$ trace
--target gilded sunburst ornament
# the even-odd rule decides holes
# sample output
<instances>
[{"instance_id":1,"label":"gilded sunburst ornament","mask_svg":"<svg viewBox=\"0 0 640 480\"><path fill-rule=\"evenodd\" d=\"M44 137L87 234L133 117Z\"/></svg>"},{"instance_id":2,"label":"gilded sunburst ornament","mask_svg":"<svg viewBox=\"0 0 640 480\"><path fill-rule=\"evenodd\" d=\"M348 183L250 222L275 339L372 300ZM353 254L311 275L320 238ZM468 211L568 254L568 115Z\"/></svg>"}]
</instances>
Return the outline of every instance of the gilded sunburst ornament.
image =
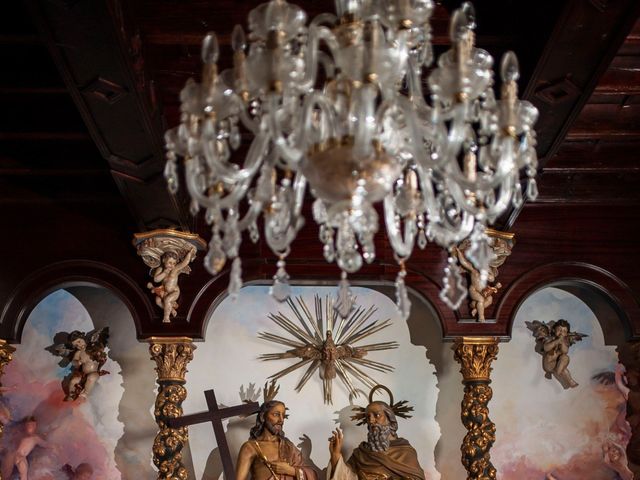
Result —
<instances>
[{"instance_id":1,"label":"gilded sunburst ornament","mask_svg":"<svg viewBox=\"0 0 640 480\"><path fill-rule=\"evenodd\" d=\"M268 378L276 380L303 367L308 367L295 388L299 393L313 375L318 369L323 385L324 403L332 404L332 385L335 378L339 378L352 396L357 398L358 392L353 380L357 380L370 389L379 384L365 370L371 370L384 373L393 371L393 367L387 364L365 358L369 352L388 350L398 348L398 343L394 341L357 345L356 344L391 325L391 319L371 320L378 309L372 306L365 308L361 306L355 306L346 317L340 316L334 307L334 300L328 296L323 299L317 295L314 298L314 313L310 310L302 297L286 300L290 310L288 315L281 312L271 313L267 317L288 334L288 337L268 332L260 332L257 337L290 348L284 352L259 355L260 359L266 361L288 359L300 359L296 362Z\"/></svg>"}]
</instances>

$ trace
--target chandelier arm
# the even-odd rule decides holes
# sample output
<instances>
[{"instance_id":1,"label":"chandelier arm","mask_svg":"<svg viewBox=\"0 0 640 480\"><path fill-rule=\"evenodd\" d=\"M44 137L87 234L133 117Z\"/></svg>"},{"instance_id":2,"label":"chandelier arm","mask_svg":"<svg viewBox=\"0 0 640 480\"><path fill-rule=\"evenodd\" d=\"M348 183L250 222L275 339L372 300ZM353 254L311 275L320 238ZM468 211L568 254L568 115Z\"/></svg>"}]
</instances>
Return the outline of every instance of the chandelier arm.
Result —
<instances>
[{"instance_id":1,"label":"chandelier arm","mask_svg":"<svg viewBox=\"0 0 640 480\"><path fill-rule=\"evenodd\" d=\"M212 208L227 209L236 206L239 201L244 197L251 183L251 178L243 180L237 183L235 188L227 195L223 197L216 196L211 198L201 193L197 183L197 177L203 173L198 170L196 158L189 158L185 160L185 178L188 191L192 198L197 201L200 205L206 208Z\"/></svg>"},{"instance_id":2,"label":"chandelier arm","mask_svg":"<svg viewBox=\"0 0 640 480\"><path fill-rule=\"evenodd\" d=\"M405 238L403 239L399 229L394 207L394 199L392 194L388 194L384 199L384 215L387 232L389 239L394 250L399 257L405 258L410 256L414 246L415 234L410 236L410 232L406 227L406 220L405 223Z\"/></svg>"},{"instance_id":3,"label":"chandelier arm","mask_svg":"<svg viewBox=\"0 0 640 480\"><path fill-rule=\"evenodd\" d=\"M354 134L354 151L355 155L363 158L371 155L373 147L372 142L374 135L376 126L375 121L375 100L377 93L375 86L371 83L367 83L358 90L353 114L356 119L356 128Z\"/></svg>"},{"instance_id":4,"label":"chandelier arm","mask_svg":"<svg viewBox=\"0 0 640 480\"><path fill-rule=\"evenodd\" d=\"M416 64L416 59L414 55L409 55L407 77L410 97L409 95L410 100L415 106L415 107L426 112L429 108L425 100L420 77L421 68Z\"/></svg>"},{"instance_id":5,"label":"chandelier arm","mask_svg":"<svg viewBox=\"0 0 640 480\"><path fill-rule=\"evenodd\" d=\"M318 59L320 51L319 48L319 43L322 39L327 45L334 59L339 51L339 44L333 32L328 28L318 24L314 24L317 18L323 16L320 13L312 22L308 30L308 39L306 53L306 65L304 81L302 82L304 87L312 88L315 83L317 76Z\"/></svg>"},{"instance_id":6,"label":"chandelier arm","mask_svg":"<svg viewBox=\"0 0 640 480\"><path fill-rule=\"evenodd\" d=\"M267 97L267 102L269 110L267 114L267 123L270 136L273 143L281 158L292 168L298 164L302 156L302 152L299 150L288 145L287 139L285 137L280 126L277 116L279 110L278 106L279 100L279 94L275 93L269 93Z\"/></svg>"},{"instance_id":7,"label":"chandelier arm","mask_svg":"<svg viewBox=\"0 0 640 480\"><path fill-rule=\"evenodd\" d=\"M321 92L315 90L307 96L303 105L302 116L302 123L301 125L303 132L306 132L304 143L301 147L305 150L312 146L314 140L310 134L314 130L313 123L313 110L317 105L323 112L322 118L327 122L328 128L327 137L332 138L338 136L335 119L336 115L334 107L330 102ZM320 139L325 141L325 138Z\"/></svg>"},{"instance_id":8,"label":"chandelier arm","mask_svg":"<svg viewBox=\"0 0 640 480\"><path fill-rule=\"evenodd\" d=\"M227 183L234 184L247 179L253 178L261 163L261 157L267 145L268 137L263 134L259 134L254 137L244 162L244 168L238 169L237 165L224 161L220 161L214 145L217 141L214 128L209 126L213 121L207 120L205 124L205 130L202 141L203 148L203 152L208 163L217 176Z\"/></svg>"},{"instance_id":9,"label":"chandelier arm","mask_svg":"<svg viewBox=\"0 0 640 480\"><path fill-rule=\"evenodd\" d=\"M244 127L251 131L254 135L258 135L260 132L260 123L255 119L249 117L245 103L242 100L237 94L233 94L232 101L237 104L237 106L239 113L239 117L241 122Z\"/></svg>"},{"instance_id":10,"label":"chandelier arm","mask_svg":"<svg viewBox=\"0 0 640 480\"><path fill-rule=\"evenodd\" d=\"M240 221L238 221L238 230L242 231L246 230L249 226L252 223L257 219L261 212L263 207L263 202L256 200L254 200L248 210Z\"/></svg>"}]
</instances>

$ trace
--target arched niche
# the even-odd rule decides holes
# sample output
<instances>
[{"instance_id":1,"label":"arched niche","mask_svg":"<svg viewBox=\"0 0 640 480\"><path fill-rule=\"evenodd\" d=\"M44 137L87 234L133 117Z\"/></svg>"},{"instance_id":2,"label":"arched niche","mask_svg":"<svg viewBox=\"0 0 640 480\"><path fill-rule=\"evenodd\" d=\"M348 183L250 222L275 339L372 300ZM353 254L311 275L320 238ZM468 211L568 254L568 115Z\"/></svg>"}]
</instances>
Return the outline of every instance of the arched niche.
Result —
<instances>
[{"instance_id":1,"label":"arched niche","mask_svg":"<svg viewBox=\"0 0 640 480\"><path fill-rule=\"evenodd\" d=\"M154 475L151 456L151 448L157 427L151 411L155 400L155 377L153 363L149 361L147 346L136 339L136 330L130 310L120 298L108 289L85 282L67 282L62 283L66 288L51 287L51 291L32 306L20 328L21 342L16 348L13 361L6 367L3 384L16 387L5 393L3 403L13 410L14 422L27 415L35 415L38 419L40 431L56 446L56 456L46 457L47 449L41 452L43 458L33 473L35 479L59 477L39 477L46 473L59 474L65 461L74 467L81 462L91 463L97 475L106 480L125 478L148 478ZM109 326L108 359L103 369L110 373L101 377L87 399L74 402L64 402L61 381L68 371L57 363L62 359L44 350L53 343L56 333L77 330L87 332ZM8 428L20 428L15 424L9 424Z\"/></svg>"},{"instance_id":2,"label":"arched niche","mask_svg":"<svg viewBox=\"0 0 640 480\"><path fill-rule=\"evenodd\" d=\"M105 288L111 292L120 299L130 313L134 324L137 338L142 338L142 327L144 320L153 318L155 313L149 297L128 275L108 265L99 262L74 260L56 263L43 268L31 274L16 286L3 308L0 318L0 337L12 343L19 343L25 323L34 307L49 294L58 289L87 286L96 286Z\"/></svg>"},{"instance_id":3,"label":"arched niche","mask_svg":"<svg viewBox=\"0 0 640 480\"><path fill-rule=\"evenodd\" d=\"M621 280L611 273L594 265L575 262L559 262L541 266L527 272L515 280L502 297L497 308L497 319L507 319L509 337L511 333L516 313L525 300L535 292L545 287L555 287L573 294L585 303L597 315L604 333L606 344L611 345L620 345L626 340L640 336L640 305L630 288Z\"/></svg>"},{"instance_id":4,"label":"arched niche","mask_svg":"<svg viewBox=\"0 0 640 480\"><path fill-rule=\"evenodd\" d=\"M202 391L214 387L219 402L226 405L240 404L239 389L241 385L246 388L251 380L256 383L256 389L262 387L267 369L274 373L296 361L280 360L272 362L258 362L257 355L274 351L269 343L256 337L258 331L277 331L278 327L266 323L250 328L246 325L257 316L265 316L275 308L285 313L289 308L273 302L267 293L268 282L255 281L244 287L235 303L224 294L209 301L204 343L199 343L187 375L189 395L183 406L186 414L206 409L206 404ZM372 342L400 339L401 348L396 351L374 352L370 355L371 360L385 361L392 355L401 355L402 361L391 357L389 361L398 363L394 372L386 374L372 373L376 380L388 384L393 389L396 382L395 400L406 399L416 407L417 415L427 412L431 427L420 427L421 416L417 416L411 420L401 420L399 433L414 443L425 440L420 438L429 435L429 447L422 453L425 470L429 470L430 478L437 478L437 445L444 429L438 422L440 416L448 407L439 400L437 375L440 369L446 370L445 360L450 354L449 345L442 342L442 328L436 309L411 289L412 313L404 326L398 323L398 336L367 339ZM335 380L333 405L323 405L317 372L299 394L292 388L304 372L304 368L282 379L280 398L290 405L290 418L285 425L285 430L292 441L303 444L302 450L310 449L313 462L320 469L325 468L328 455L326 438L332 429L339 425L346 430L345 437L351 447L361 440L366 428L356 426L349 420L353 404L366 404L366 398L361 397L351 401L341 392L335 393L343 387ZM184 451L186 463L195 466L195 478L204 480L217 479L221 468L210 424L190 428L190 449ZM352 281L355 291L370 290L383 305L379 315L382 319L395 314L395 289L390 282ZM242 442L246 440L255 417L244 419L233 419L225 426L233 457ZM296 282L295 286L317 291L321 295L335 296L337 289L334 282L309 282ZM244 298L242 291L261 289L264 295L263 300ZM309 434L310 439L302 443L299 439L304 434ZM400 386L411 384L411 394Z\"/></svg>"}]
</instances>

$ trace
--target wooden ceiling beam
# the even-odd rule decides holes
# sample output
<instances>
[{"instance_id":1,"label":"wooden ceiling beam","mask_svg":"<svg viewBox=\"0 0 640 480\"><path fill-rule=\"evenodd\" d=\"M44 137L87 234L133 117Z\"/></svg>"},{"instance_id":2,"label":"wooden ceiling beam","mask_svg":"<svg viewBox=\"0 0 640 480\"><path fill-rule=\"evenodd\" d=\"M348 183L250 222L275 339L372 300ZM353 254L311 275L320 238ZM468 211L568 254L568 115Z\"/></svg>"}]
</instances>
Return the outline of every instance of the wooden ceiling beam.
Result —
<instances>
[{"instance_id":1,"label":"wooden ceiling beam","mask_svg":"<svg viewBox=\"0 0 640 480\"><path fill-rule=\"evenodd\" d=\"M86 126L100 153L114 172L114 178L140 230L175 226L189 229L191 220L184 198L170 196L163 182L157 181L164 167L163 137L165 128L153 85L148 76L142 53L141 41L130 11L131 3L123 0L78 1L71 3L61 0L27 0L31 15ZM156 212L149 212L149 205L155 206Z\"/></svg>"},{"instance_id":2,"label":"wooden ceiling beam","mask_svg":"<svg viewBox=\"0 0 640 480\"><path fill-rule=\"evenodd\" d=\"M540 115L536 128L538 135L538 152L541 170L560 147L619 49L634 27L640 15L640 3L636 0L623 0L615 2L600 2L577 0L568 0L548 41L545 50L522 97L529 100L539 109ZM511 208L497 223L497 228L507 230L511 229L522 208Z\"/></svg>"}]
</instances>

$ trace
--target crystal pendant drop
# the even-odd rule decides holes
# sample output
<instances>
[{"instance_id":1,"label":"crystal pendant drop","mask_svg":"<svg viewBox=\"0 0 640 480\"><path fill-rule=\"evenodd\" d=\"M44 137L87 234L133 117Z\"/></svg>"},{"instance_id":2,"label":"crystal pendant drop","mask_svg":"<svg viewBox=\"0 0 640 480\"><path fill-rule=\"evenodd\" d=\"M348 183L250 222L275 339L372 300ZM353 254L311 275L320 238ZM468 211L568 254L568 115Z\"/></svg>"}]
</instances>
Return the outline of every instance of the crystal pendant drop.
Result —
<instances>
[{"instance_id":1,"label":"crystal pendant drop","mask_svg":"<svg viewBox=\"0 0 640 480\"><path fill-rule=\"evenodd\" d=\"M190 208L189 210L192 216L196 216L198 213L200 208L197 200L193 199L192 199L190 203Z\"/></svg>"},{"instance_id":2,"label":"crystal pendant drop","mask_svg":"<svg viewBox=\"0 0 640 480\"><path fill-rule=\"evenodd\" d=\"M528 182L527 189L527 197L531 200L535 200L538 196L538 189L536 181L534 178L530 178Z\"/></svg>"},{"instance_id":3,"label":"crystal pendant drop","mask_svg":"<svg viewBox=\"0 0 640 480\"><path fill-rule=\"evenodd\" d=\"M242 287L243 283L242 278L242 271L240 258L238 256L233 260L228 287L228 292L232 299L236 299L239 292Z\"/></svg>"},{"instance_id":4,"label":"crystal pendant drop","mask_svg":"<svg viewBox=\"0 0 640 480\"><path fill-rule=\"evenodd\" d=\"M448 306L454 310L458 309L460 305L467 295L467 291L464 285L461 273L456 261L453 257L449 256L448 260L448 264L445 270L445 275L443 279L443 288L439 295L440 299Z\"/></svg>"},{"instance_id":5,"label":"crystal pendant drop","mask_svg":"<svg viewBox=\"0 0 640 480\"><path fill-rule=\"evenodd\" d=\"M291 294L291 287L289 283L289 276L285 269L285 261L282 259L277 262L278 269L273 278L274 281L269 292L272 297L279 302L283 302L287 300Z\"/></svg>"},{"instance_id":6,"label":"crystal pendant drop","mask_svg":"<svg viewBox=\"0 0 640 480\"><path fill-rule=\"evenodd\" d=\"M342 318L347 318L354 306L354 297L347 279L347 274L343 270L342 277L339 283L339 287L337 297L334 303L334 308L340 316Z\"/></svg>"},{"instance_id":7,"label":"crystal pendant drop","mask_svg":"<svg viewBox=\"0 0 640 480\"><path fill-rule=\"evenodd\" d=\"M522 191L521 187L519 183L517 183L513 194L512 203L515 208L519 208L522 205L523 201Z\"/></svg>"},{"instance_id":8,"label":"crystal pendant drop","mask_svg":"<svg viewBox=\"0 0 640 480\"><path fill-rule=\"evenodd\" d=\"M399 313L402 320L406 320L409 316L411 308L411 304L406 287L404 279L406 276L406 271L403 269L401 269L398 274L396 278L395 284L396 288L396 305Z\"/></svg>"},{"instance_id":9,"label":"crystal pendant drop","mask_svg":"<svg viewBox=\"0 0 640 480\"><path fill-rule=\"evenodd\" d=\"M219 235L216 232L209 243L208 253L205 257L204 262L205 267L210 274L215 275L221 271L226 262L226 256L222 248L222 242Z\"/></svg>"},{"instance_id":10,"label":"crystal pendant drop","mask_svg":"<svg viewBox=\"0 0 640 480\"><path fill-rule=\"evenodd\" d=\"M423 229L421 229L418 234L417 242L418 246L423 251L426 247L428 242L427 239L426 235Z\"/></svg>"},{"instance_id":11,"label":"crystal pendant drop","mask_svg":"<svg viewBox=\"0 0 640 480\"><path fill-rule=\"evenodd\" d=\"M177 168L175 159L175 155L171 155L167 154L168 159L165 166L164 175L167 182L168 189L171 194L174 195L177 193L179 184L177 174Z\"/></svg>"},{"instance_id":12,"label":"crystal pendant drop","mask_svg":"<svg viewBox=\"0 0 640 480\"><path fill-rule=\"evenodd\" d=\"M256 222L254 221L248 226L250 236L250 240L255 244L260 240L260 234Z\"/></svg>"},{"instance_id":13,"label":"crystal pendant drop","mask_svg":"<svg viewBox=\"0 0 640 480\"><path fill-rule=\"evenodd\" d=\"M477 223L470 237L471 245L464 253L467 259L472 263L474 268L480 273L481 288L485 288L490 262L496 257L489 243L490 241L488 236L484 231L484 227L479 223Z\"/></svg>"}]
</instances>

